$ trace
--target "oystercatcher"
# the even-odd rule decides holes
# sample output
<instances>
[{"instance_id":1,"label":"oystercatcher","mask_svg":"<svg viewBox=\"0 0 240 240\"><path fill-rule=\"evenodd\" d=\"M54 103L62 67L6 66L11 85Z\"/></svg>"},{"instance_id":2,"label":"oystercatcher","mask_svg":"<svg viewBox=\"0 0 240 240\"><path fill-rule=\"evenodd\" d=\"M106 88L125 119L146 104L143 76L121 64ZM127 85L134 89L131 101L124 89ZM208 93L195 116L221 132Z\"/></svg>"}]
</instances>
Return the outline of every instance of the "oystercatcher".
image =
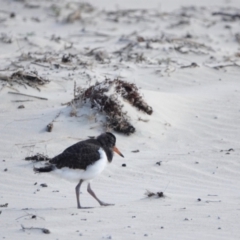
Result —
<instances>
[{"instance_id":1,"label":"oystercatcher","mask_svg":"<svg viewBox=\"0 0 240 240\"><path fill-rule=\"evenodd\" d=\"M76 193L77 203L77 208L84 208L80 205L79 194L81 185L84 181L88 181L96 177L103 171L107 164L112 162L113 156L113 152L117 153L122 157L124 157L121 152L115 147L116 138L111 132L107 132L100 135L94 139L90 139L79 142L69 147L60 154L50 160L49 161L46 166L38 168L34 168L34 172L53 172L62 177L70 180L74 180L79 181L75 189ZM98 198L91 188L89 181L88 183L87 190L90 195L98 201L101 206L113 205L105 203Z\"/></svg>"}]
</instances>

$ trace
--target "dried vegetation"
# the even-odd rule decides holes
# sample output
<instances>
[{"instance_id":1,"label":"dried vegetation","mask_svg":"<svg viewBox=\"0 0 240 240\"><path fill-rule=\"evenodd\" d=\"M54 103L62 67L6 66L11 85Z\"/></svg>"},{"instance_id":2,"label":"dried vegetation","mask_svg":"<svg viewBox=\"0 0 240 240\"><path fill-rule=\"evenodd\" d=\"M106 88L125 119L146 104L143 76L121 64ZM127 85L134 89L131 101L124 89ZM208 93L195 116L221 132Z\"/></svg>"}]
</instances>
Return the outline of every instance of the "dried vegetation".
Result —
<instances>
[{"instance_id":1,"label":"dried vegetation","mask_svg":"<svg viewBox=\"0 0 240 240\"><path fill-rule=\"evenodd\" d=\"M76 106L80 106L87 105L93 108L106 115L106 122L105 126L108 130L109 128L122 133L129 135L135 132L135 127L130 123L130 118L124 110L123 105L120 98L124 99L134 107L141 111L151 115L153 111L151 107L145 102L140 94L136 85L122 80L116 79L115 80L105 79L105 81L98 83L87 88L81 88L77 91L80 93L74 95L75 97L72 102L72 105Z\"/></svg>"}]
</instances>

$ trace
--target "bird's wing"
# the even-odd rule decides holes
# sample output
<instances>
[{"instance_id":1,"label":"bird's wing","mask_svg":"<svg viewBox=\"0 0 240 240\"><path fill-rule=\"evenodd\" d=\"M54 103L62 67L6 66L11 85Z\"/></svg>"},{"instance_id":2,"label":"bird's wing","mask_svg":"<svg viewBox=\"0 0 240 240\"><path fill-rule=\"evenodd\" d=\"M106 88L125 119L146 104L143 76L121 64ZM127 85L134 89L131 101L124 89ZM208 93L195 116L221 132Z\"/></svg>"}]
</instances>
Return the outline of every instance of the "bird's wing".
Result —
<instances>
[{"instance_id":1,"label":"bird's wing","mask_svg":"<svg viewBox=\"0 0 240 240\"><path fill-rule=\"evenodd\" d=\"M94 163L95 162L100 159L100 155L99 150L101 148L97 145L91 143L85 142L80 142L78 143L73 145L68 148L62 153L50 160L50 163L54 164L57 168L61 168L66 167L73 169L82 169L86 170L87 166Z\"/></svg>"}]
</instances>

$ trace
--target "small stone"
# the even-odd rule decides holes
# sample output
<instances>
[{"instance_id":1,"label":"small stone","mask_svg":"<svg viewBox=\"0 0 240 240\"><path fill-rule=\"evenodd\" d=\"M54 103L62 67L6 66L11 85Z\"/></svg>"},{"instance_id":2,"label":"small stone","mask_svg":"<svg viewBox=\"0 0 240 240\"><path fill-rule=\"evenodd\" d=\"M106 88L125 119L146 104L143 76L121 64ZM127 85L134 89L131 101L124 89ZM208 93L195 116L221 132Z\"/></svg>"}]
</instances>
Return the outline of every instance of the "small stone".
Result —
<instances>
[{"instance_id":1,"label":"small stone","mask_svg":"<svg viewBox=\"0 0 240 240\"><path fill-rule=\"evenodd\" d=\"M49 123L47 126L46 130L49 132L52 132L53 128L53 123Z\"/></svg>"},{"instance_id":2,"label":"small stone","mask_svg":"<svg viewBox=\"0 0 240 240\"><path fill-rule=\"evenodd\" d=\"M19 104L18 109L22 109L26 107L24 105L20 105Z\"/></svg>"},{"instance_id":3,"label":"small stone","mask_svg":"<svg viewBox=\"0 0 240 240\"><path fill-rule=\"evenodd\" d=\"M6 167L4 170L5 172L9 170L7 169Z\"/></svg>"},{"instance_id":4,"label":"small stone","mask_svg":"<svg viewBox=\"0 0 240 240\"><path fill-rule=\"evenodd\" d=\"M125 162L123 165L122 163L122 167L126 167L126 166Z\"/></svg>"},{"instance_id":5,"label":"small stone","mask_svg":"<svg viewBox=\"0 0 240 240\"><path fill-rule=\"evenodd\" d=\"M136 153L141 152L138 150L139 149L131 151L134 153Z\"/></svg>"},{"instance_id":6,"label":"small stone","mask_svg":"<svg viewBox=\"0 0 240 240\"><path fill-rule=\"evenodd\" d=\"M14 18L16 16L14 12L11 12L10 14L10 18Z\"/></svg>"},{"instance_id":7,"label":"small stone","mask_svg":"<svg viewBox=\"0 0 240 240\"><path fill-rule=\"evenodd\" d=\"M199 198L196 200L201 201L201 199Z\"/></svg>"},{"instance_id":8,"label":"small stone","mask_svg":"<svg viewBox=\"0 0 240 240\"><path fill-rule=\"evenodd\" d=\"M49 186L45 183L40 184L41 187L47 187Z\"/></svg>"}]
</instances>

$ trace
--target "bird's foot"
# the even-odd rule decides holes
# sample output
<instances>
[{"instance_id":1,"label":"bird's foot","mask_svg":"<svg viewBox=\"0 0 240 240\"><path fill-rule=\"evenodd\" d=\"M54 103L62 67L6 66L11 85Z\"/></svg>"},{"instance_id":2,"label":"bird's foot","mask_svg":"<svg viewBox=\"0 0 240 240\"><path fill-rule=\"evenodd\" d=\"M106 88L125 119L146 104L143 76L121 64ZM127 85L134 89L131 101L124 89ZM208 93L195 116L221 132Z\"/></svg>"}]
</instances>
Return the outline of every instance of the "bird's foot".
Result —
<instances>
[{"instance_id":1,"label":"bird's foot","mask_svg":"<svg viewBox=\"0 0 240 240\"><path fill-rule=\"evenodd\" d=\"M78 209L90 209L94 207L84 207L78 206Z\"/></svg>"},{"instance_id":2,"label":"bird's foot","mask_svg":"<svg viewBox=\"0 0 240 240\"><path fill-rule=\"evenodd\" d=\"M114 204L107 203L101 202L100 201L100 205L103 206L114 206Z\"/></svg>"}]
</instances>

